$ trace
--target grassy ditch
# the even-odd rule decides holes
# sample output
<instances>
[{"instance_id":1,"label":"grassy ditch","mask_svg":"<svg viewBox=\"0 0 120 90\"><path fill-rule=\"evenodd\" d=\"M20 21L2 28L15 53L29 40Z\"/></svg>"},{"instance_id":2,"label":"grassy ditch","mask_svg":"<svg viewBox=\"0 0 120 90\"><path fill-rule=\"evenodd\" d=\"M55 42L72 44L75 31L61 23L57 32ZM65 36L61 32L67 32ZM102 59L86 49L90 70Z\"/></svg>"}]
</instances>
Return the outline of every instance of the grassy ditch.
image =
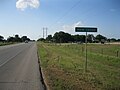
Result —
<instances>
[{"instance_id":1,"label":"grassy ditch","mask_svg":"<svg viewBox=\"0 0 120 90\"><path fill-rule=\"evenodd\" d=\"M0 42L0 46L10 45L11 44L15 44L12 42Z\"/></svg>"},{"instance_id":2,"label":"grassy ditch","mask_svg":"<svg viewBox=\"0 0 120 90\"><path fill-rule=\"evenodd\" d=\"M84 45L70 44L64 44L60 45L55 44L41 43L38 42L37 47L38 45L38 52L40 56L41 64L42 67L46 78L47 79L47 83L49 86L51 90L119 90L120 88L120 59L119 54L117 57L115 51L120 51L120 46L118 45L108 45L110 46L104 45L93 45L89 44L88 47L88 69L86 74L84 71L85 58Z\"/></svg>"}]
</instances>

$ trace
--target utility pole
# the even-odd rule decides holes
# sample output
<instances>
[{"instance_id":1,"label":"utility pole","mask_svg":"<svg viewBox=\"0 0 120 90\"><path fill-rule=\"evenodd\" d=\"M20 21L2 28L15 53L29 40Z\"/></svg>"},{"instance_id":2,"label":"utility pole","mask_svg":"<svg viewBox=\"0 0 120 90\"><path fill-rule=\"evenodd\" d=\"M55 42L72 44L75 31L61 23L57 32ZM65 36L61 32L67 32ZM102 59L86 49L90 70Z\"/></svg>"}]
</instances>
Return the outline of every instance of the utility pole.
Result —
<instances>
[{"instance_id":1,"label":"utility pole","mask_svg":"<svg viewBox=\"0 0 120 90\"><path fill-rule=\"evenodd\" d=\"M86 50L85 54L86 58L85 63L85 72L87 72L87 32L86 32L85 45L85 52Z\"/></svg>"},{"instance_id":2,"label":"utility pole","mask_svg":"<svg viewBox=\"0 0 120 90\"><path fill-rule=\"evenodd\" d=\"M47 39L47 32L48 28L47 27L43 27L43 38L45 38L46 37Z\"/></svg>"},{"instance_id":3,"label":"utility pole","mask_svg":"<svg viewBox=\"0 0 120 90\"><path fill-rule=\"evenodd\" d=\"M46 39L47 37L47 32L48 28L46 26Z\"/></svg>"},{"instance_id":4,"label":"utility pole","mask_svg":"<svg viewBox=\"0 0 120 90\"><path fill-rule=\"evenodd\" d=\"M45 28L43 26L43 39L44 37L44 30Z\"/></svg>"}]
</instances>

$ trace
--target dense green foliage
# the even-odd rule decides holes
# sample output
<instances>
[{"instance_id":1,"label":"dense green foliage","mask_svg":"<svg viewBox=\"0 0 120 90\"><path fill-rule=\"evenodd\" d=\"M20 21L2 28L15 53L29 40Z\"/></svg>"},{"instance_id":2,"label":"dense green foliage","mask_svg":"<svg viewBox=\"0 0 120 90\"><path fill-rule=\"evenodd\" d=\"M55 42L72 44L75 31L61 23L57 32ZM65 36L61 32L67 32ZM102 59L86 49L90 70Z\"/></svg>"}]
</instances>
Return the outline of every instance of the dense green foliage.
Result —
<instances>
[{"instance_id":1,"label":"dense green foliage","mask_svg":"<svg viewBox=\"0 0 120 90\"><path fill-rule=\"evenodd\" d=\"M49 42L64 43L75 42L79 42L84 43L85 41L86 36L84 35L77 35L79 34L75 35L72 35L68 33L66 33L62 31L58 32L56 32L53 36L52 38L52 35L47 35L49 36L45 38L47 39L41 38L37 40L40 41ZM108 42L113 42L120 41L120 39L116 40L118 39L111 38L113 39L108 39L104 36L99 34L95 36L92 34L88 34L87 37L87 41L90 43L94 43L103 42L101 43Z\"/></svg>"},{"instance_id":2,"label":"dense green foliage","mask_svg":"<svg viewBox=\"0 0 120 90\"><path fill-rule=\"evenodd\" d=\"M0 42L3 41L4 41L4 37L0 35Z\"/></svg>"},{"instance_id":3,"label":"dense green foliage","mask_svg":"<svg viewBox=\"0 0 120 90\"><path fill-rule=\"evenodd\" d=\"M29 37L28 39L27 36L22 36L20 39L19 35L15 35L15 37L11 37L7 38L7 41L10 42L23 42L27 40L30 41Z\"/></svg>"},{"instance_id":4,"label":"dense green foliage","mask_svg":"<svg viewBox=\"0 0 120 90\"><path fill-rule=\"evenodd\" d=\"M73 40L72 39L72 38L70 34L66 33L61 31L62 32L56 32L53 37L53 40L54 38L55 42L60 43L67 43Z\"/></svg>"},{"instance_id":5,"label":"dense green foliage","mask_svg":"<svg viewBox=\"0 0 120 90\"><path fill-rule=\"evenodd\" d=\"M6 41L3 36L0 35L0 42L4 42L2 43L9 42L25 42L26 40L29 41L31 40L26 36L22 36L20 39L19 35L15 35L14 37L9 36Z\"/></svg>"}]
</instances>

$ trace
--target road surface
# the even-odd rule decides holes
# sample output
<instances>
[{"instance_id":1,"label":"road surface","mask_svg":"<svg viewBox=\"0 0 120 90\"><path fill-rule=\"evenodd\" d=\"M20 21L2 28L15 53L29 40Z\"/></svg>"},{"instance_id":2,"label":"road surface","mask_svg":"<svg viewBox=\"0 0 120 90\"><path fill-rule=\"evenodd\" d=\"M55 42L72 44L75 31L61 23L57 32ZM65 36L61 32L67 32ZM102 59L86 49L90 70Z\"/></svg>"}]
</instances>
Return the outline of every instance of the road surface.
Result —
<instances>
[{"instance_id":1,"label":"road surface","mask_svg":"<svg viewBox=\"0 0 120 90\"><path fill-rule=\"evenodd\" d=\"M39 70L39 66L38 62L37 51L36 44L34 43L28 42L30 43L23 43L14 45L4 46L0 47L0 90L44 90L44 86L41 81L41 78Z\"/></svg>"}]
</instances>

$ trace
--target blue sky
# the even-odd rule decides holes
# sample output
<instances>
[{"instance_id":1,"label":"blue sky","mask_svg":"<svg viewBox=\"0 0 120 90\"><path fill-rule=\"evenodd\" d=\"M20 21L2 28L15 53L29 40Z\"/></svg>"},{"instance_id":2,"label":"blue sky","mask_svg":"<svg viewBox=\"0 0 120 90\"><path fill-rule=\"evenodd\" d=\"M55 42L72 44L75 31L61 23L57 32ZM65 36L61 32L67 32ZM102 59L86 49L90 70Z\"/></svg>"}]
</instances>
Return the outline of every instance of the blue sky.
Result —
<instances>
[{"instance_id":1,"label":"blue sky","mask_svg":"<svg viewBox=\"0 0 120 90\"><path fill-rule=\"evenodd\" d=\"M100 34L104 35L109 38L120 38L120 0L40 0L39 3L40 3L39 7L35 7L29 6L23 9L22 11L21 9L16 7L16 4L17 0L0 0L0 35L4 36L6 38L9 36L15 36L13 35L18 34L21 36L26 35L32 39L37 39L43 36L42 34L43 32L42 28L45 27L49 28L48 29L48 34L55 34L53 33L60 31L64 31L73 34L85 34L83 33L76 33L74 30L74 26L94 26L98 28L98 32L96 33L89 33L92 34L96 34L94 35ZM27 0L22 0L25 1Z\"/></svg>"}]
</instances>

